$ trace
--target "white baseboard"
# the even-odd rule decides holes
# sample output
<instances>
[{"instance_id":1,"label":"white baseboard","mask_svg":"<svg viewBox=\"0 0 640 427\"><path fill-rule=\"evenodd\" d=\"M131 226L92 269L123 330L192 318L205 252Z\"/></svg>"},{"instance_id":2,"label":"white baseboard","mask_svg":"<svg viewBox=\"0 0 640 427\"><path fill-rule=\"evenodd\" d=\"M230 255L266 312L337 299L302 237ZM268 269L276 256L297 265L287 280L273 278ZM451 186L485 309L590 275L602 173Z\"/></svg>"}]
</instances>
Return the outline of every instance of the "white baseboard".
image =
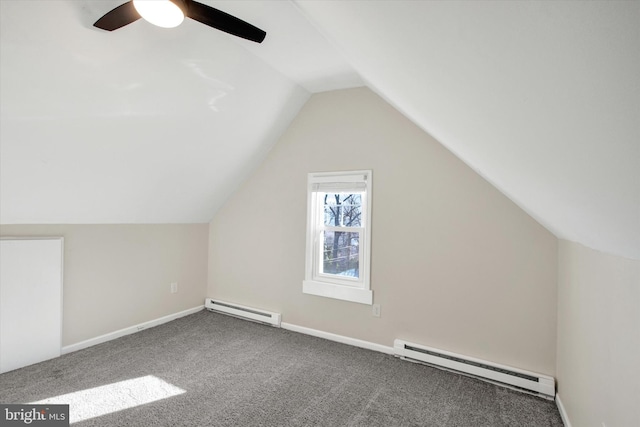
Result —
<instances>
[{"instance_id":1,"label":"white baseboard","mask_svg":"<svg viewBox=\"0 0 640 427\"><path fill-rule=\"evenodd\" d=\"M329 340L333 341L358 347L393 355L394 351L393 347L387 346L353 338L304 327L288 323L282 322L281 324L281 328Z\"/></svg>"},{"instance_id":2,"label":"white baseboard","mask_svg":"<svg viewBox=\"0 0 640 427\"><path fill-rule=\"evenodd\" d=\"M562 420L565 427L572 427L571 423L565 409L563 404L558 393L556 393L555 400Z\"/></svg>"},{"instance_id":3,"label":"white baseboard","mask_svg":"<svg viewBox=\"0 0 640 427\"><path fill-rule=\"evenodd\" d=\"M200 311L204 309L204 305L202 305L176 313L129 327L83 341L70 345L62 347L61 354L66 354L83 349L128 335L146 329L166 323L171 321Z\"/></svg>"}]
</instances>

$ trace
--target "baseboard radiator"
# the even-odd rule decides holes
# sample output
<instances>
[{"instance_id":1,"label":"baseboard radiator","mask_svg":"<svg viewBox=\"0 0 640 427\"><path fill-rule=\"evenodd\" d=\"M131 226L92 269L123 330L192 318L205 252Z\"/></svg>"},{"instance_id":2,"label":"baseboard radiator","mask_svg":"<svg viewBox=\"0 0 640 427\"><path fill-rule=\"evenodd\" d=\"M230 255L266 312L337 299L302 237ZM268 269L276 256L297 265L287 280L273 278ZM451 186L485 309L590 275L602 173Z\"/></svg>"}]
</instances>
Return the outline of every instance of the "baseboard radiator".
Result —
<instances>
[{"instance_id":1,"label":"baseboard radiator","mask_svg":"<svg viewBox=\"0 0 640 427\"><path fill-rule=\"evenodd\" d=\"M280 327L281 319L281 314L257 309L236 304L207 298L205 301L205 306L207 310L214 312L218 312L248 320L250 320L278 327Z\"/></svg>"},{"instance_id":2,"label":"baseboard radiator","mask_svg":"<svg viewBox=\"0 0 640 427\"><path fill-rule=\"evenodd\" d=\"M454 353L407 342L396 338L394 342L394 352L397 357L411 361L415 361L477 377L491 382L534 393L552 399L555 395L555 380L551 377L478 359Z\"/></svg>"}]
</instances>

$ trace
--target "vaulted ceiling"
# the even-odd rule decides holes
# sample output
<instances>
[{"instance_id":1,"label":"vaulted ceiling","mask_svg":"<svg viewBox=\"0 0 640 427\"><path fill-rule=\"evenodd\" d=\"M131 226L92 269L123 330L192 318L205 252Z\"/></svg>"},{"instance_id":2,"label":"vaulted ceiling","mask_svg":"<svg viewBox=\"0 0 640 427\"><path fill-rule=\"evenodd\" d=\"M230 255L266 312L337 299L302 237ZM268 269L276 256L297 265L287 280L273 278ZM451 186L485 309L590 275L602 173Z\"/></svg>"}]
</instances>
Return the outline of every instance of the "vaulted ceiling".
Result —
<instances>
[{"instance_id":1,"label":"vaulted ceiling","mask_svg":"<svg viewBox=\"0 0 640 427\"><path fill-rule=\"evenodd\" d=\"M613 254L640 259L640 6L640 2L350 1L203 1L268 31L262 45L242 40L189 20L176 29L165 30L140 21L111 33L92 28L92 23L123 0L49 0L35 1L1 0L0 9L0 223L149 223L208 222L226 199L257 166L313 92L367 85L424 129L556 235Z\"/></svg>"}]
</instances>

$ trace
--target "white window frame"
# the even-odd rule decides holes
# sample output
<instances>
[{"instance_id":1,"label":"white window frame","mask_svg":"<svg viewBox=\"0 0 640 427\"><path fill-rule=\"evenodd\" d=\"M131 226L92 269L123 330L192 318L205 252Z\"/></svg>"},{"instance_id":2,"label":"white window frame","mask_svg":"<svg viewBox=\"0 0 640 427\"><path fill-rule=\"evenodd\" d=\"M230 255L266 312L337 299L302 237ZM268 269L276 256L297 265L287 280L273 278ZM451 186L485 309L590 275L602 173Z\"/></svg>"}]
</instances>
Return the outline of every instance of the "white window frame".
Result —
<instances>
[{"instance_id":1,"label":"white window frame","mask_svg":"<svg viewBox=\"0 0 640 427\"><path fill-rule=\"evenodd\" d=\"M307 187L307 224L305 278L303 282L303 293L355 302L369 305L373 304L373 294L370 288L371 223L372 170L360 170L357 171L309 173ZM323 243L319 237L321 232L326 230L331 231L350 231L359 233L359 278L320 273L321 256ZM319 187L323 188L331 187L348 189L352 186L352 191L362 194L362 206L361 227L342 227L338 228L324 225L324 206L319 201L320 195L325 192L317 191Z\"/></svg>"}]
</instances>

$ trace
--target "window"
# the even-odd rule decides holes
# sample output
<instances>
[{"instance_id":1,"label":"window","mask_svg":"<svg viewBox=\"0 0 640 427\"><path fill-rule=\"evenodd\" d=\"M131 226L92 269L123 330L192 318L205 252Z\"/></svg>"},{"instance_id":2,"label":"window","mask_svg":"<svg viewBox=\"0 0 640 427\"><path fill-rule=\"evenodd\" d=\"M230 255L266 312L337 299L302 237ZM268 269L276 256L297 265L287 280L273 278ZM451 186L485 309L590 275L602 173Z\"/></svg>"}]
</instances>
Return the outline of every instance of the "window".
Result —
<instances>
[{"instance_id":1,"label":"window","mask_svg":"<svg viewBox=\"0 0 640 427\"><path fill-rule=\"evenodd\" d=\"M306 270L303 288L304 293L346 300L366 304L372 304L372 293L370 289L369 278L371 228L370 223L371 183L371 171L355 171L353 172L321 173L310 173L308 179Z\"/></svg>"}]
</instances>

